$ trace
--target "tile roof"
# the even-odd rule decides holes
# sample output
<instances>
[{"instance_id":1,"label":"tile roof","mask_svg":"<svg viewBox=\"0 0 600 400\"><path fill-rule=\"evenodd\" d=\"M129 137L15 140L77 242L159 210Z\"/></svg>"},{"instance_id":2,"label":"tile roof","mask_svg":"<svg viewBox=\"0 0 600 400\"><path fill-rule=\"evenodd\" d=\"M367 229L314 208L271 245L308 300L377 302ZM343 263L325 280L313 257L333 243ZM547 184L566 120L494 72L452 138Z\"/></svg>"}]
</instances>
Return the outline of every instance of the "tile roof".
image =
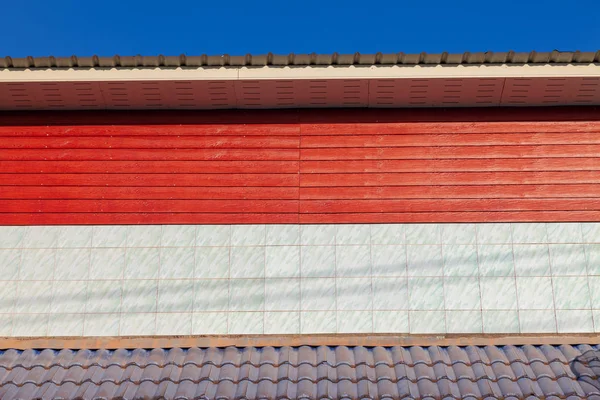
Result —
<instances>
[{"instance_id":1,"label":"tile roof","mask_svg":"<svg viewBox=\"0 0 600 400\"><path fill-rule=\"evenodd\" d=\"M580 398L600 395L598 376L600 365L597 346L582 345L538 346L523 346L409 347L265 347L191 348L116 350L7 350L0 352L0 396L3 400L40 398L47 399L65 398L106 399L110 398L214 399L363 398L393 399L412 398Z\"/></svg>"},{"instance_id":2,"label":"tile roof","mask_svg":"<svg viewBox=\"0 0 600 400\"><path fill-rule=\"evenodd\" d=\"M14 58L7 56L0 59L0 68L88 68L101 67L114 68L145 67L149 68L162 67L193 67L288 66L368 65L426 65L445 64L449 65L508 64L588 63L600 62L600 52L560 51L555 50L551 52L516 52L512 51L500 52L428 53L424 52L416 54L392 53L360 54L362 53L344 54L333 53L329 54L278 54L214 55L145 56L140 55L130 56L117 55L105 57L96 55L84 57L75 56L65 57L32 57Z\"/></svg>"}]
</instances>

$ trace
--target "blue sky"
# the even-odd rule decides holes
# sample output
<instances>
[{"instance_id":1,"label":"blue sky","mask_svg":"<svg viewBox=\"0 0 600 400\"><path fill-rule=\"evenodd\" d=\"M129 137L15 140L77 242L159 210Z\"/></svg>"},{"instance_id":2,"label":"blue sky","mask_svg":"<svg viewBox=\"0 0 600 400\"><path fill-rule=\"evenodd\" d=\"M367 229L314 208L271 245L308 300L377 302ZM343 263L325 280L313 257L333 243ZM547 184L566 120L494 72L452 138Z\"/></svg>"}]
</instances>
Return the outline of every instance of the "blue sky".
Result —
<instances>
[{"instance_id":1,"label":"blue sky","mask_svg":"<svg viewBox=\"0 0 600 400\"><path fill-rule=\"evenodd\" d=\"M101 1L83 0L73 1L67 0L47 1L34 0L30 1L4 1L0 8L2 19L2 32L0 36L0 56L91 55L134 55L225 54L311 52L323 53L420 52L507 51L600 50L600 0L592 0L448 1L403 0L389 1L330 1L302 0L261 1L111 0Z\"/></svg>"}]
</instances>

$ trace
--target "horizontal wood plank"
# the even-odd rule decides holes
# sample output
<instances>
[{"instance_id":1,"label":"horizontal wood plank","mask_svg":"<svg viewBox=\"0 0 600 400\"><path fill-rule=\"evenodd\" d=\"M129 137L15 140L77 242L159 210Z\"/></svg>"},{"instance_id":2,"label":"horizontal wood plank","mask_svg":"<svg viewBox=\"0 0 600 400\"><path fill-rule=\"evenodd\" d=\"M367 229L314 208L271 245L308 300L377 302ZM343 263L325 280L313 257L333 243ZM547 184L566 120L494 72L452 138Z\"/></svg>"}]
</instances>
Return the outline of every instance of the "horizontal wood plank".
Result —
<instances>
[{"instance_id":1,"label":"horizontal wood plank","mask_svg":"<svg viewBox=\"0 0 600 400\"><path fill-rule=\"evenodd\" d=\"M18 202L10 200L0 200L0 213L123 213L270 213L277 214L298 212L298 200L22 200Z\"/></svg>"},{"instance_id":2,"label":"horizontal wood plank","mask_svg":"<svg viewBox=\"0 0 600 400\"><path fill-rule=\"evenodd\" d=\"M525 198L581 198L600 197L600 185L594 184L561 184L557 185L541 184L531 185L467 185L445 186L417 185L411 186L339 187L303 187L300 193L300 199L304 200L335 199L421 199L454 198L459 199L498 198L502 199Z\"/></svg>"},{"instance_id":3,"label":"horizontal wood plank","mask_svg":"<svg viewBox=\"0 0 600 400\"><path fill-rule=\"evenodd\" d=\"M592 171L600 170L600 157L596 158L538 158L520 159L516 158L500 159L450 159L428 160L377 160L323 161L301 161L300 166L300 172L304 174L323 173L358 173L421 172L473 172L496 171L578 171L585 170Z\"/></svg>"},{"instance_id":4,"label":"horizontal wood plank","mask_svg":"<svg viewBox=\"0 0 600 400\"><path fill-rule=\"evenodd\" d=\"M66 173L100 173L113 174L134 173L141 174L164 173L180 174L187 173L234 174L265 173L298 174L299 161L155 161L151 162L139 161L29 161L25 162L19 161L0 161L0 173L39 173L43 174Z\"/></svg>"},{"instance_id":5,"label":"horizontal wood plank","mask_svg":"<svg viewBox=\"0 0 600 400\"><path fill-rule=\"evenodd\" d=\"M429 147L360 148L310 149L301 149L301 160L351 160L374 159L381 160L390 159L456 159L471 158L478 159L501 158L534 158L557 157L597 157L600 152L600 145L517 145L513 146L451 146Z\"/></svg>"},{"instance_id":6,"label":"horizontal wood plank","mask_svg":"<svg viewBox=\"0 0 600 400\"><path fill-rule=\"evenodd\" d=\"M272 199L299 199L299 186L281 187L209 187L205 186L195 187L174 187L170 186L160 187L96 187L74 186L0 186L0 199L7 199L132 199L136 200L171 199L212 199L216 200L253 199L267 200Z\"/></svg>"},{"instance_id":7,"label":"horizontal wood plank","mask_svg":"<svg viewBox=\"0 0 600 400\"><path fill-rule=\"evenodd\" d=\"M346 148L359 147L363 148L400 147L450 146L480 146L503 145L536 145L559 144L600 144L600 131L592 133L507 133L485 134L476 133L470 134L432 134L410 135L366 135L322 136L303 136L301 140L302 148Z\"/></svg>"},{"instance_id":8,"label":"horizontal wood plank","mask_svg":"<svg viewBox=\"0 0 600 400\"><path fill-rule=\"evenodd\" d=\"M600 174L594 171L579 171L575 172L565 171L557 172L471 172L449 173L397 173L345 174L301 174L300 187L312 187L317 186L326 187L349 186L395 186L418 185L458 185L529 184L561 184L584 183L600 183Z\"/></svg>"},{"instance_id":9,"label":"horizontal wood plank","mask_svg":"<svg viewBox=\"0 0 600 400\"><path fill-rule=\"evenodd\" d=\"M154 136L126 137L121 136L99 137L72 136L74 137L6 137L0 140L0 148L5 149L221 149L298 149L300 141L298 137L280 136L199 136L168 137Z\"/></svg>"},{"instance_id":10,"label":"horizontal wood plank","mask_svg":"<svg viewBox=\"0 0 600 400\"><path fill-rule=\"evenodd\" d=\"M195 187L218 186L264 186L268 187L287 186L298 186L299 174L0 174L0 181L1 185L31 186L35 185L46 186L120 186L124 187L141 186L145 187L156 186L191 186Z\"/></svg>"}]
</instances>

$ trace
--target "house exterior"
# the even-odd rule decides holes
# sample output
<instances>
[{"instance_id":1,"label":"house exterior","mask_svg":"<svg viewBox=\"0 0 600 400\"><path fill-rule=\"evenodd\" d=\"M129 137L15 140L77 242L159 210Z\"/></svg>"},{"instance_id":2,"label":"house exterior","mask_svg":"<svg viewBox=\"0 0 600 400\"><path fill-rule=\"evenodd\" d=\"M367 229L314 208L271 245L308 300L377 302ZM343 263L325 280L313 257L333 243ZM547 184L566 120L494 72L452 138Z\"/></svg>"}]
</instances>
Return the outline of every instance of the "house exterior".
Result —
<instances>
[{"instance_id":1,"label":"house exterior","mask_svg":"<svg viewBox=\"0 0 600 400\"><path fill-rule=\"evenodd\" d=\"M0 60L0 399L57 398L273 399L294 398L591 398L600 395L598 350L600 317L600 52L329 55L39 58Z\"/></svg>"}]
</instances>

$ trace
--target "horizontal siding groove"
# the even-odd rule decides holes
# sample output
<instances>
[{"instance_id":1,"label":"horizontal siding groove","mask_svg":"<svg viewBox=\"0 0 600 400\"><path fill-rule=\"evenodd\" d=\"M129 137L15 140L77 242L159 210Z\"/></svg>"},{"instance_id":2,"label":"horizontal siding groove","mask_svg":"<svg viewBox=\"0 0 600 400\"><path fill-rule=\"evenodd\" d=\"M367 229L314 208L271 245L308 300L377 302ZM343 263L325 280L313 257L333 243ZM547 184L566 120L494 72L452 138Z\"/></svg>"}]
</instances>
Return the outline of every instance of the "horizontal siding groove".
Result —
<instances>
[{"instance_id":1,"label":"horizontal siding groove","mask_svg":"<svg viewBox=\"0 0 600 400\"><path fill-rule=\"evenodd\" d=\"M526 111L455 110L443 115L429 111L334 110L327 112L292 111L285 113L262 112L241 114L222 112L199 114L172 113L170 119L159 120L154 114L133 113L108 121L89 114L86 120L80 113L69 122L66 118L43 121L32 117L37 126L8 126L4 117L0 135L0 224L12 225L63 224L188 224L336 223L555 221L600 221L600 121L589 110L578 113L573 110L538 110Z\"/></svg>"}]
</instances>

